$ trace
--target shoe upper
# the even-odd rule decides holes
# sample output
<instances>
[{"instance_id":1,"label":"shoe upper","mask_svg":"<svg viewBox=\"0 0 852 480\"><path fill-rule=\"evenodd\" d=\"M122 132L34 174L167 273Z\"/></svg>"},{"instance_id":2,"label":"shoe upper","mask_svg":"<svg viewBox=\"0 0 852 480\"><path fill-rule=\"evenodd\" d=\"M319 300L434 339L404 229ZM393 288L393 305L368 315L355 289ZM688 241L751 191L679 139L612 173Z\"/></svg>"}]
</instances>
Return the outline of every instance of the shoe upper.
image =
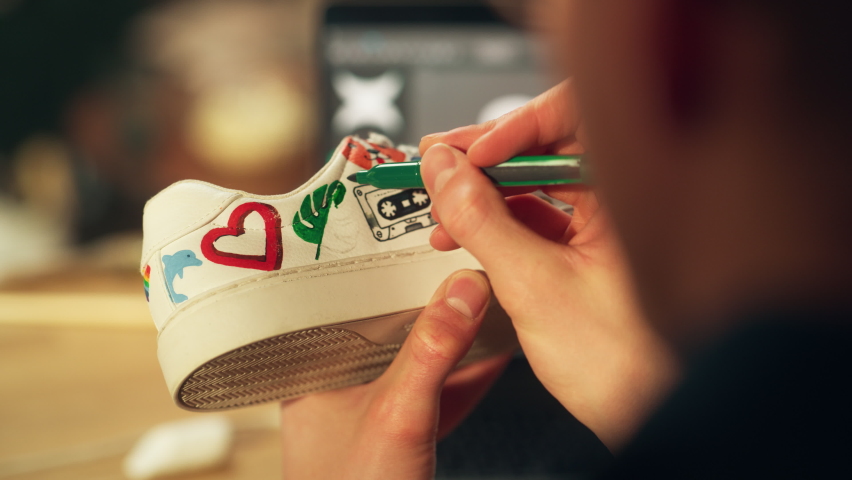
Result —
<instances>
[{"instance_id":1,"label":"shoe upper","mask_svg":"<svg viewBox=\"0 0 852 480\"><path fill-rule=\"evenodd\" d=\"M143 220L144 237L141 270L153 318L160 331L174 311L200 294L270 272L311 268L317 265L428 245L428 238L436 222L431 217L431 202L425 189L383 190L347 180L348 175L380 163L410 161L419 154L414 147L395 147L384 137L373 135L367 140L354 137L346 137L335 151L326 166L304 185L290 193L273 196L260 196L191 180L179 182L163 190L146 204Z\"/></svg>"}]
</instances>

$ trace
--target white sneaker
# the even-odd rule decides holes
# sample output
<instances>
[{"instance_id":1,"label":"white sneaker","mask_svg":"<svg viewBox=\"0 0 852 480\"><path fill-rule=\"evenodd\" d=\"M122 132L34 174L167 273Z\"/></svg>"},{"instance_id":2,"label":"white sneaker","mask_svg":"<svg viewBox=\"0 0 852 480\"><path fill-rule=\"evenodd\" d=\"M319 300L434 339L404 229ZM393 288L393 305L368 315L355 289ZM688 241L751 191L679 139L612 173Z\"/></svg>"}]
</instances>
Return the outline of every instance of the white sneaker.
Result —
<instances>
[{"instance_id":1,"label":"white sneaker","mask_svg":"<svg viewBox=\"0 0 852 480\"><path fill-rule=\"evenodd\" d=\"M169 187L147 202L144 215L144 242L141 266L151 312L159 332L158 355L169 390L178 406L195 411L239 407L362 383L377 378L392 361L417 316L443 280L456 270L482 268L467 251L439 252L431 248L428 240L435 223L430 214L431 202L425 189L381 190L346 180L352 173L386 161L408 161L419 153L412 147L394 149L386 137L372 136L369 142L353 137L345 138L327 165L302 187L285 195L258 196L197 181L182 181ZM511 321L496 303L489 311L478 339L463 362L468 362L518 347Z\"/></svg>"}]
</instances>

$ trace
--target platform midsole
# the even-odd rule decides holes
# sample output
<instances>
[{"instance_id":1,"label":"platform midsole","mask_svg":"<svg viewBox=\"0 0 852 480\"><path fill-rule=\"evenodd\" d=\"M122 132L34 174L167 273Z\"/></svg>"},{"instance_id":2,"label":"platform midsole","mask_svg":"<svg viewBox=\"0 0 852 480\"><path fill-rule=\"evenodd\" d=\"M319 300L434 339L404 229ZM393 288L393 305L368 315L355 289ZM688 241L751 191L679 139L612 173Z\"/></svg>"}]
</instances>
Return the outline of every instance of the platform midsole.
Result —
<instances>
[{"instance_id":1,"label":"platform midsole","mask_svg":"<svg viewBox=\"0 0 852 480\"><path fill-rule=\"evenodd\" d=\"M179 386L195 369L214 358L231 350L274 336L306 329L352 322L351 329L374 343L396 343L407 335L406 325L411 324L442 282L456 270L481 268L479 263L467 252L459 250L451 253L429 252L407 258L405 262L389 259L367 264L362 269L354 270L350 268L324 271L311 275L275 275L231 288L223 289L175 312L158 337L158 355L169 390L174 395ZM388 317L386 322L375 322L379 317Z\"/></svg>"}]
</instances>

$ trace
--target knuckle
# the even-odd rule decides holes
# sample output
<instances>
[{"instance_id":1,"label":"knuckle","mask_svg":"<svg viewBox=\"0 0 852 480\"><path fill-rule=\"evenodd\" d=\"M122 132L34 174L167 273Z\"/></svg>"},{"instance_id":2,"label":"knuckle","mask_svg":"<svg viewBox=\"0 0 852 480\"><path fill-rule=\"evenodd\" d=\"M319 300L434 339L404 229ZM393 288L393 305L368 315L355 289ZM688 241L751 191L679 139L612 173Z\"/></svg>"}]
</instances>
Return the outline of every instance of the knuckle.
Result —
<instances>
[{"instance_id":1,"label":"knuckle","mask_svg":"<svg viewBox=\"0 0 852 480\"><path fill-rule=\"evenodd\" d=\"M480 124L478 130L483 134L490 131L503 122L507 119L508 113L504 114L497 118L489 120Z\"/></svg>"},{"instance_id":2,"label":"knuckle","mask_svg":"<svg viewBox=\"0 0 852 480\"><path fill-rule=\"evenodd\" d=\"M386 426L393 425L403 419L406 405L404 398L401 398L393 389L376 394L373 398L367 413L367 417L371 424L383 424Z\"/></svg>"},{"instance_id":3,"label":"knuckle","mask_svg":"<svg viewBox=\"0 0 852 480\"><path fill-rule=\"evenodd\" d=\"M396 444L410 445L421 443L430 436L430 423L421 421L410 414L406 398L393 391L389 391L375 396L367 414L368 424L379 426L379 431L385 442Z\"/></svg>"},{"instance_id":4,"label":"knuckle","mask_svg":"<svg viewBox=\"0 0 852 480\"><path fill-rule=\"evenodd\" d=\"M474 237L481 233L491 217L493 211L489 206L484 194L474 194L473 189L469 185L464 185L457 191L451 208L442 209L441 216L444 225L450 229L454 237L462 240Z\"/></svg>"},{"instance_id":5,"label":"knuckle","mask_svg":"<svg viewBox=\"0 0 852 480\"><path fill-rule=\"evenodd\" d=\"M455 360L459 353L460 347L460 339L465 333L462 326L466 321L456 318L460 315L442 303L431 306L424 311L419 321L419 325L412 330L413 341L412 346L412 356L415 362L424 366L431 366Z\"/></svg>"},{"instance_id":6,"label":"knuckle","mask_svg":"<svg viewBox=\"0 0 852 480\"><path fill-rule=\"evenodd\" d=\"M401 421L386 422L383 433L386 442L399 446L405 446L418 445L430 440L431 432L429 428L423 428L418 421L414 421L409 418Z\"/></svg>"},{"instance_id":7,"label":"knuckle","mask_svg":"<svg viewBox=\"0 0 852 480\"><path fill-rule=\"evenodd\" d=\"M553 130L552 125L552 120L556 115L554 103L550 101L545 101L540 104L538 108L534 110L535 118L535 137L537 145L547 145L553 141L549 137L554 136L554 133L548 130Z\"/></svg>"}]
</instances>

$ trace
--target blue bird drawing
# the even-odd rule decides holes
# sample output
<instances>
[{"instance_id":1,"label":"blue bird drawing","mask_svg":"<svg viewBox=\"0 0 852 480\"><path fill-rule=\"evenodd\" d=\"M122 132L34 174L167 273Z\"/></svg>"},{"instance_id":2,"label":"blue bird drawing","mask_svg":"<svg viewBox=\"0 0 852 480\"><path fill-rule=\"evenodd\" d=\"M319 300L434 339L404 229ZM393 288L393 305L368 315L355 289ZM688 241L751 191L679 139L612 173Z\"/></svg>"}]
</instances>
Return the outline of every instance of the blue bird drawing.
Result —
<instances>
[{"instance_id":1,"label":"blue bird drawing","mask_svg":"<svg viewBox=\"0 0 852 480\"><path fill-rule=\"evenodd\" d=\"M189 298L185 295L175 292L173 284L175 277L183 278L184 268L189 267L202 265L203 262L197 258L195 253L189 250L183 250L171 255L166 255L161 258L165 268L164 273L167 286L171 299L176 304L186 301Z\"/></svg>"}]
</instances>

